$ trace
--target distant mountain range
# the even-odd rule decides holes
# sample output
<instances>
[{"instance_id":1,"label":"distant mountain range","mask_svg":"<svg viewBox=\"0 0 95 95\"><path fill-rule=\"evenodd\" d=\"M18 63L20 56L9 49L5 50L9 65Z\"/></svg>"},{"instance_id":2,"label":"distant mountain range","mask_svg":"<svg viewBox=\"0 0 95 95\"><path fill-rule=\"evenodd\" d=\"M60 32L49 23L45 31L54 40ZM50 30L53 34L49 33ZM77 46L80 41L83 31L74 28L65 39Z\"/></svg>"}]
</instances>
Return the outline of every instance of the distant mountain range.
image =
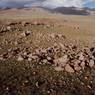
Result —
<instances>
[{"instance_id":1,"label":"distant mountain range","mask_svg":"<svg viewBox=\"0 0 95 95\"><path fill-rule=\"evenodd\" d=\"M83 8L70 7L60 7L56 8L52 11L64 14L75 15L89 15L89 14L88 10L87 10Z\"/></svg>"},{"instance_id":2,"label":"distant mountain range","mask_svg":"<svg viewBox=\"0 0 95 95\"><path fill-rule=\"evenodd\" d=\"M39 8L50 11L50 12L54 13L58 13L72 15L90 15L90 11L95 11L95 8L90 8L86 7L82 8L72 7L58 7L54 9L51 9L39 6L34 7L37 8ZM6 10L11 9L13 8L7 7L3 8L0 8L0 10ZM24 7L20 7L15 9L23 9L26 8L31 9L33 8Z\"/></svg>"},{"instance_id":3,"label":"distant mountain range","mask_svg":"<svg viewBox=\"0 0 95 95\"><path fill-rule=\"evenodd\" d=\"M95 11L95 8L91 8L85 7L83 9L91 11Z\"/></svg>"}]
</instances>

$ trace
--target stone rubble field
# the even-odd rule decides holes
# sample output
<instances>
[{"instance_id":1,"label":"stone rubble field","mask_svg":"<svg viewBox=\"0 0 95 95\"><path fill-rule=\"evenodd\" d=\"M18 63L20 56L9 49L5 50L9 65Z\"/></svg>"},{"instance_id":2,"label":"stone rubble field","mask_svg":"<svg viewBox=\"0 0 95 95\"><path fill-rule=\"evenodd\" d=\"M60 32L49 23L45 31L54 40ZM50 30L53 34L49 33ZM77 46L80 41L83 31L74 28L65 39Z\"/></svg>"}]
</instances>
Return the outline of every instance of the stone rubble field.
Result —
<instances>
[{"instance_id":1,"label":"stone rubble field","mask_svg":"<svg viewBox=\"0 0 95 95\"><path fill-rule=\"evenodd\" d=\"M36 22L11 22L6 25L1 26L0 35L1 36L5 34L3 33L14 32L14 34L10 35L10 37L6 39L6 36L4 39L0 39L3 40L0 42L1 46L0 48L2 53L0 55L0 60L14 59L18 61L24 61L24 60L32 62L33 61L34 61L39 64L48 64L52 66L53 66L54 69L58 71L64 71L64 70L71 73L77 72L81 70L82 70L87 67L92 68L94 68L95 64L95 49L94 45L93 47L84 46L81 48L77 45L75 43L69 42L68 44L68 40L66 36L62 33L49 33L51 32L44 34L46 33L41 33L38 31L39 32L35 34L34 31L30 30L26 30L20 29L22 27L15 27L20 25L23 27L27 26L26 27L30 25L31 26L41 26L46 28L50 28L55 26L53 25L47 24L43 22L39 22L35 21ZM46 44L50 42L51 45L46 48L41 48L40 45L41 39L43 42L43 46L45 41L46 41L45 45ZM9 48L4 52L2 52L3 48L2 49L3 45L7 46L9 45L13 45L13 47ZM37 38L36 39L33 43L31 39L35 38L33 37ZM26 43L27 42L23 41L28 39L30 41ZM26 44L28 46L20 46ZM34 51L33 51L34 46L36 48ZM36 47L35 44L38 44L38 46ZM32 42L34 45L32 47ZM59 42L55 41L58 40L59 40ZM62 42L63 40L63 43L60 43ZM27 38L29 37L30 39ZM17 30L17 34L16 32ZM61 42L60 41L61 39Z\"/></svg>"}]
</instances>

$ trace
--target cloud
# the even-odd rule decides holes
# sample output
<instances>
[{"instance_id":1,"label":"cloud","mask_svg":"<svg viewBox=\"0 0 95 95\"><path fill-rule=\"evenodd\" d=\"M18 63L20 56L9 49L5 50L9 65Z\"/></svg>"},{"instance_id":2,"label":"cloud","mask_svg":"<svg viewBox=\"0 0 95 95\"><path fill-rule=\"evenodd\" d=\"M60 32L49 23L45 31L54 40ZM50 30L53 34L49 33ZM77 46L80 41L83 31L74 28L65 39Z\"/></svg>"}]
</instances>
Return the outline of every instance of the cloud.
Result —
<instances>
[{"instance_id":1,"label":"cloud","mask_svg":"<svg viewBox=\"0 0 95 95\"><path fill-rule=\"evenodd\" d=\"M5 2L19 2L28 1L32 1L30 0L0 0L0 1Z\"/></svg>"},{"instance_id":2,"label":"cloud","mask_svg":"<svg viewBox=\"0 0 95 95\"><path fill-rule=\"evenodd\" d=\"M72 6L79 7L83 7L83 5L90 2L94 2L95 4L95 0L0 0L0 4L2 5L2 4L6 3L6 6L10 6L17 5L20 3L21 5L26 6L30 6L37 5L51 8L59 7L63 6L68 7ZM21 4L21 3L22 3L23 4ZM12 5L12 4L13 4L14 5Z\"/></svg>"},{"instance_id":3,"label":"cloud","mask_svg":"<svg viewBox=\"0 0 95 95\"><path fill-rule=\"evenodd\" d=\"M82 0L47 0L43 2L43 6L49 7L47 6L54 7L58 7L63 6L67 7L71 6L80 7L82 6Z\"/></svg>"},{"instance_id":4,"label":"cloud","mask_svg":"<svg viewBox=\"0 0 95 95\"><path fill-rule=\"evenodd\" d=\"M58 7L63 6L68 7L72 6L79 7L83 7L84 4L94 1L95 4L95 0L47 0L43 2L42 5L48 7L48 6L51 7Z\"/></svg>"}]
</instances>

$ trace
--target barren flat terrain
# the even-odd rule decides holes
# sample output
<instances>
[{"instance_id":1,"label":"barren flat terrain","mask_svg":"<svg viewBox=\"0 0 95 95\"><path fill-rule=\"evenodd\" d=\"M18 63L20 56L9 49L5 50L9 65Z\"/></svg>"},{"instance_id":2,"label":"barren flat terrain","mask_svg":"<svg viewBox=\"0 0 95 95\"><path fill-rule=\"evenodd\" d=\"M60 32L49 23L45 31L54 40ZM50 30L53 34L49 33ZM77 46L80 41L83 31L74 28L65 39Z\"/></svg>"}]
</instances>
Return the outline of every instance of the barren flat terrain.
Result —
<instances>
[{"instance_id":1,"label":"barren flat terrain","mask_svg":"<svg viewBox=\"0 0 95 95\"><path fill-rule=\"evenodd\" d=\"M0 95L95 95L95 30L95 16L93 15L81 16L83 15L65 15L57 13L52 13L48 11L41 8L34 8L30 9L17 9L1 10L0 13Z\"/></svg>"}]
</instances>

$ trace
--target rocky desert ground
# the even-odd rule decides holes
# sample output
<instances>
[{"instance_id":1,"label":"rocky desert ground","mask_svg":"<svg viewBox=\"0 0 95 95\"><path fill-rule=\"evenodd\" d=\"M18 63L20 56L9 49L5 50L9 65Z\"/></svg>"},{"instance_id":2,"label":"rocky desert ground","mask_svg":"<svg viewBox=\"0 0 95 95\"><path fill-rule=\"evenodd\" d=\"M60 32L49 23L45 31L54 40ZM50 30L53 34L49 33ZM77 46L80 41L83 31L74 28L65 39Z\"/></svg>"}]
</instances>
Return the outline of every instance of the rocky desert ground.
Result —
<instances>
[{"instance_id":1,"label":"rocky desert ground","mask_svg":"<svg viewBox=\"0 0 95 95\"><path fill-rule=\"evenodd\" d=\"M1 10L0 13L0 95L95 95L95 30L95 17L94 15L82 16L70 15L66 15L55 13L51 13L48 11L38 8L35 8L31 9L17 9Z\"/></svg>"}]
</instances>

